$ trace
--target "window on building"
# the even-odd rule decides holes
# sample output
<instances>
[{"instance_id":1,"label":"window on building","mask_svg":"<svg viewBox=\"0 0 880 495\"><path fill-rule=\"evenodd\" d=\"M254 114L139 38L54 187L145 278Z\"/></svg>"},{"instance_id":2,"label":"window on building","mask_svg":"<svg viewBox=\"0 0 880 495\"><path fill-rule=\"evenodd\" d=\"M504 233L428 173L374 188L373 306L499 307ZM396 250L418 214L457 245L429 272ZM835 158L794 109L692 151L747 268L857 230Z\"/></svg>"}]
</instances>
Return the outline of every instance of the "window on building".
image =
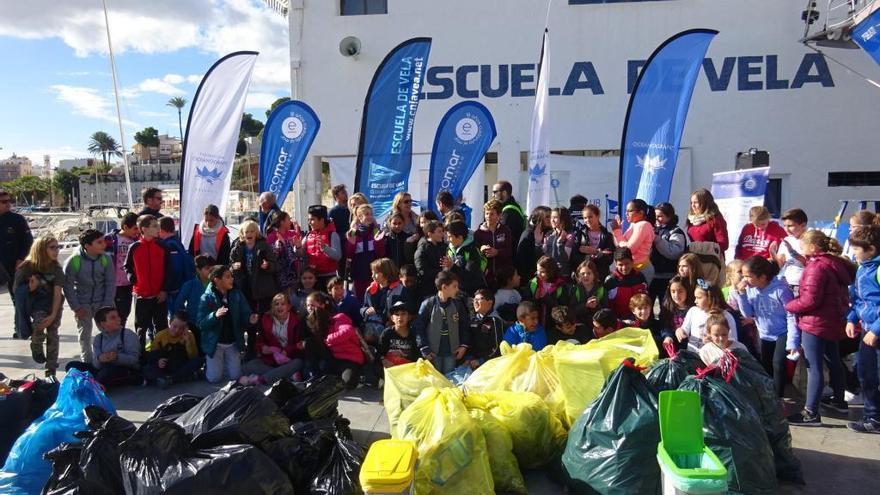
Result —
<instances>
[{"instance_id":1,"label":"window on building","mask_svg":"<svg viewBox=\"0 0 880 495\"><path fill-rule=\"evenodd\" d=\"M570 0L567 2L571 5L599 4L622 3L639 2L643 2L662 1L660 0Z\"/></svg>"},{"instance_id":2,"label":"window on building","mask_svg":"<svg viewBox=\"0 0 880 495\"><path fill-rule=\"evenodd\" d=\"M828 187L838 187L845 186L849 187L866 186L880 186L880 172L873 171L869 172L828 172Z\"/></svg>"},{"instance_id":3,"label":"window on building","mask_svg":"<svg viewBox=\"0 0 880 495\"><path fill-rule=\"evenodd\" d=\"M770 178L766 190L764 200L764 205L769 211L772 218L780 218L782 211L782 178Z\"/></svg>"},{"instance_id":4,"label":"window on building","mask_svg":"<svg viewBox=\"0 0 880 495\"><path fill-rule=\"evenodd\" d=\"M388 14L387 4L387 0L341 0L341 15L363 15L384 14Z\"/></svg>"}]
</instances>

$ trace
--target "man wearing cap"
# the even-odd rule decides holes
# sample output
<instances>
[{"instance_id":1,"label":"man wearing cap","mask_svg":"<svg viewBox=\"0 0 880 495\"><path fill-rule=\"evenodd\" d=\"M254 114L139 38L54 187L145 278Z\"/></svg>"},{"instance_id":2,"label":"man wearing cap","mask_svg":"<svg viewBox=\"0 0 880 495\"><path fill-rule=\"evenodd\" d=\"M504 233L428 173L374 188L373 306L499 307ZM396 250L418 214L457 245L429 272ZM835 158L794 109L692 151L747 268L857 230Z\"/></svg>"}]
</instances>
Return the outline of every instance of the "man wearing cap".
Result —
<instances>
[{"instance_id":1,"label":"man wearing cap","mask_svg":"<svg viewBox=\"0 0 880 495\"><path fill-rule=\"evenodd\" d=\"M190 244L188 251L193 258L200 254L204 254L210 256L217 261L218 265L228 265L230 261L231 246L228 229L223 222L219 214L219 209L216 205L210 204L205 208L203 221L200 225L196 225Z\"/></svg>"},{"instance_id":2,"label":"man wearing cap","mask_svg":"<svg viewBox=\"0 0 880 495\"><path fill-rule=\"evenodd\" d=\"M303 248L307 255L307 266L316 270L318 282L317 289L324 291L329 280L337 275L338 262L342 257L340 238L332 221L328 221L328 214L326 206L320 205L313 205L308 208L308 220L310 229L303 242Z\"/></svg>"}]
</instances>

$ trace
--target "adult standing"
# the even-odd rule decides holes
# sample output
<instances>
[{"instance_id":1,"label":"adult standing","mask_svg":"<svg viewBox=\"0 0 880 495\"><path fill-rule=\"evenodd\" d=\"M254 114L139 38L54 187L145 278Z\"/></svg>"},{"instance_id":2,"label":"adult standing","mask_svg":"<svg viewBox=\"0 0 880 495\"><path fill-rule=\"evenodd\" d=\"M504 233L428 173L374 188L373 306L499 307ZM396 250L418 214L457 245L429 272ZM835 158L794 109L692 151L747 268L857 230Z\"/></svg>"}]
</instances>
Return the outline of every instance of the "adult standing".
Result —
<instances>
[{"instance_id":1,"label":"adult standing","mask_svg":"<svg viewBox=\"0 0 880 495\"><path fill-rule=\"evenodd\" d=\"M655 271L654 278L649 287L649 294L652 300L662 298L665 293L669 280L676 275L678 261L686 249L687 245L687 238L685 232L678 226L679 219L672 204L665 202L655 205L655 223L654 230L655 236L650 258Z\"/></svg>"},{"instance_id":2,"label":"adult standing","mask_svg":"<svg viewBox=\"0 0 880 495\"><path fill-rule=\"evenodd\" d=\"M332 187L332 195L336 204L330 209L328 214L334 225L338 235L342 238L350 228L351 212L348 207L348 193L345 184L340 184Z\"/></svg>"},{"instance_id":3,"label":"adult standing","mask_svg":"<svg viewBox=\"0 0 880 495\"><path fill-rule=\"evenodd\" d=\"M144 206L138 214L138 217L145 215L151 215L158 219L164 216L160 211L161 208L164 201L161 190L154 187L148 187L142 190L142 198Z\"/></svg>"},{"instance_id":4,"label":"adult standing","mask_svg":"<svg viewBox=\"0 0 880 495\"><path fill-rule=\"evenodd\" d=\"M655 237L654 228L648 220L648 205L644 200L634 199L627 203L625 214L629 225L626 232L622 232L620 223L616 218L612 223L612 230L618 247L627 247L632 251L634 267L644 276L646 283L650 285L654 278L655 270L650 258Z\"/></svg>"},{"instance_id":5,"label":"adult standing","mask_svg":"<svg viewBox=\"0 0 880 495\"><path fill-rule=\"evenodd\" d=\"M230 261L231 243L228 229L220 217L219 209L216 205L210 204L204 209L203 223L195 226L188 250L193 259L200 254L211 256L220 265L228 265Z\"/></svg>"},{"instance_id":6,"label":"adult standing","mask_svg":"<svg viewBox=\"0 0 880 495\"><path fill-rule=\"evenodd\" d=\"M514 254L514 258L517 271L521 277L521 281L527 282L535 277L537 262L541 255L536 246L543 243L544 238L551 230L551 225L550 221L551 209L545 206L538 206L533 211L529 219L528 228L521 234L517 248Z\"/></svg>"},{"instance_id":7,"label":"adult standing","mask_svg":"<svg viewBox=\"0 0 880 495\"><path fill-rule=\"evenodd\" d=\"M493 185L492 189L493 199L500 201L502 205L501 223L509 227L514 239L520 239L526 227L526 217L521 207L512 195L512 186L510 182L506 181L499 181Z\"/></svg>"},{"instance_id":8,"label":"adult standing","mask_svg":"<svg viewBox=\"0 0 880 495\"><path fill-rule=\"evenodd\" d=\"M692 242L713 242L717 244L722 254L729 248L729 240L726 222L719 209L710 191L704 188L700 188L693 193L690 199L690 207L686 224L688 236Z\"/></svg>"},{"instance_id":9,"label":"adult standing","mask_svg":"<svg viewBox=\"0 0 880 495\"><path fill-rule=\"evenodd\" d=\"M7 282L10 295L14 304L14 279L16 270L27 256L33 242L33 237L26 219L18 213L11 211L13 202L11 195L6 190L0 190L0 263L8 278ZM14 331L14 339L20 335L17 324Z\"/></svg>"},{"instance_id":10,"label":"adult standing","mask_svg":"<svg viewBox=\"0 0 880 495\"><path fill-rule=\"evenodd\" d=\"M400 213L404 219L403 231L410 235L419 234L419 216L413 211L412 206L413 201L410 193L406 192L398 192L393 199L392 204L392 213Z\"/></svg>"},{"instance_id":11,"label":"adult standing","mask_svg":"<svg viewBox=\"0 0 880 495\"><path fill-rule=\"evenodd\" d=\"M259 211L258 213L260 232L265 233L267 229L272 222L272 218L276 212L280 212L281 210L277 203L277 198L275 194L269 191L265 191L259 195Z\"/></svg>"}]
</instances>

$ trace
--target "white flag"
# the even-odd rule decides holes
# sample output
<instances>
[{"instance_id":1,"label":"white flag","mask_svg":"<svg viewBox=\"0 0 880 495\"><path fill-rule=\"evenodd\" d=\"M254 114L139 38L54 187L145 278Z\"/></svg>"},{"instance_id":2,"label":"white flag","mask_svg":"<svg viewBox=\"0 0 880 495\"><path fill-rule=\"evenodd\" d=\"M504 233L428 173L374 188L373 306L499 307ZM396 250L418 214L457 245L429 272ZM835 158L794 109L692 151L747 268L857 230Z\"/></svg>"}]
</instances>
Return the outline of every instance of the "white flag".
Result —
<instances>
[{"instance_id":1,"label":"white flag","mask_svg":"<svg viewBox=\"0 0 880 495\"><path fill-rule=\"evenodd\" d=\"M249 50L230 54L222 58L212 66L202 80L192 102L184 144L180 196L181 200L180 231L184 246L188 245L193 234L195 225L202 221L204 208L210 204L218 205L221 216L225 216L226 205L231 184L232 170L245 102L257 53Z\"/></svg>"},{"instance_id":2,"label":"white flag","mask_svg":"<svg viewBox=\"0 0 880 495\"><path fill-rule=\"evenodd\" d=\"M529 176L529 183L527 199L527 212L531 212L535 207L543 205L550 206L550 175L548 167L549 159L549 149L545 135L544 128L547 112L547 101L549 94L548 82L549 68L549 31L545 29L542 46L541 63L539 72L531 130L528 170Z\"/></svg>"}]
</instances>

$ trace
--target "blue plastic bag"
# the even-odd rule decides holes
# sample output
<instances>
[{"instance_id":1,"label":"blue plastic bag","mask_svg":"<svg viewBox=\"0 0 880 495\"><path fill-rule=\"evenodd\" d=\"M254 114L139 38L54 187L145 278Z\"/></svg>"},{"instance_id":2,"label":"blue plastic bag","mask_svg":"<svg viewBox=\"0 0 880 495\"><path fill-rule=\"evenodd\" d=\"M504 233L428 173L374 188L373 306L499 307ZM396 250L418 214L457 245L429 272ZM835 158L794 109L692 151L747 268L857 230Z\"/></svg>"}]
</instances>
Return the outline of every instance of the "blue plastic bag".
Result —
<instances>
[{"instance_id":1,"label":"blue plastic bag","mask_svg":"<svg viewBox=\"0 0 880 495\"><path fill-rule=\"evenodd\" d=\"M473 369L469 366L464 364L457 367L451 371L444 376L451 381L454 385L458 386L464 383L467 379L473 372Z\"/></svg>"},{"instance_id":2,"label":"blue plastic bag","mask_svg":"<svg viewBox=\"0 0 880 495\"><path fill-rule=\"evenodd\" d=\"M36 419L14 444L0 474L0 493L8 495L39 495L50 476L52 469L51 463L43 458L44 454L65 442L78 442L73 433L87 429L84 410L86 406L96 405L115 415L116 411L100 385L93 378L90 373L70 370L62 382L56 401L40 418Z\"/></svg>"}]
</instances>

